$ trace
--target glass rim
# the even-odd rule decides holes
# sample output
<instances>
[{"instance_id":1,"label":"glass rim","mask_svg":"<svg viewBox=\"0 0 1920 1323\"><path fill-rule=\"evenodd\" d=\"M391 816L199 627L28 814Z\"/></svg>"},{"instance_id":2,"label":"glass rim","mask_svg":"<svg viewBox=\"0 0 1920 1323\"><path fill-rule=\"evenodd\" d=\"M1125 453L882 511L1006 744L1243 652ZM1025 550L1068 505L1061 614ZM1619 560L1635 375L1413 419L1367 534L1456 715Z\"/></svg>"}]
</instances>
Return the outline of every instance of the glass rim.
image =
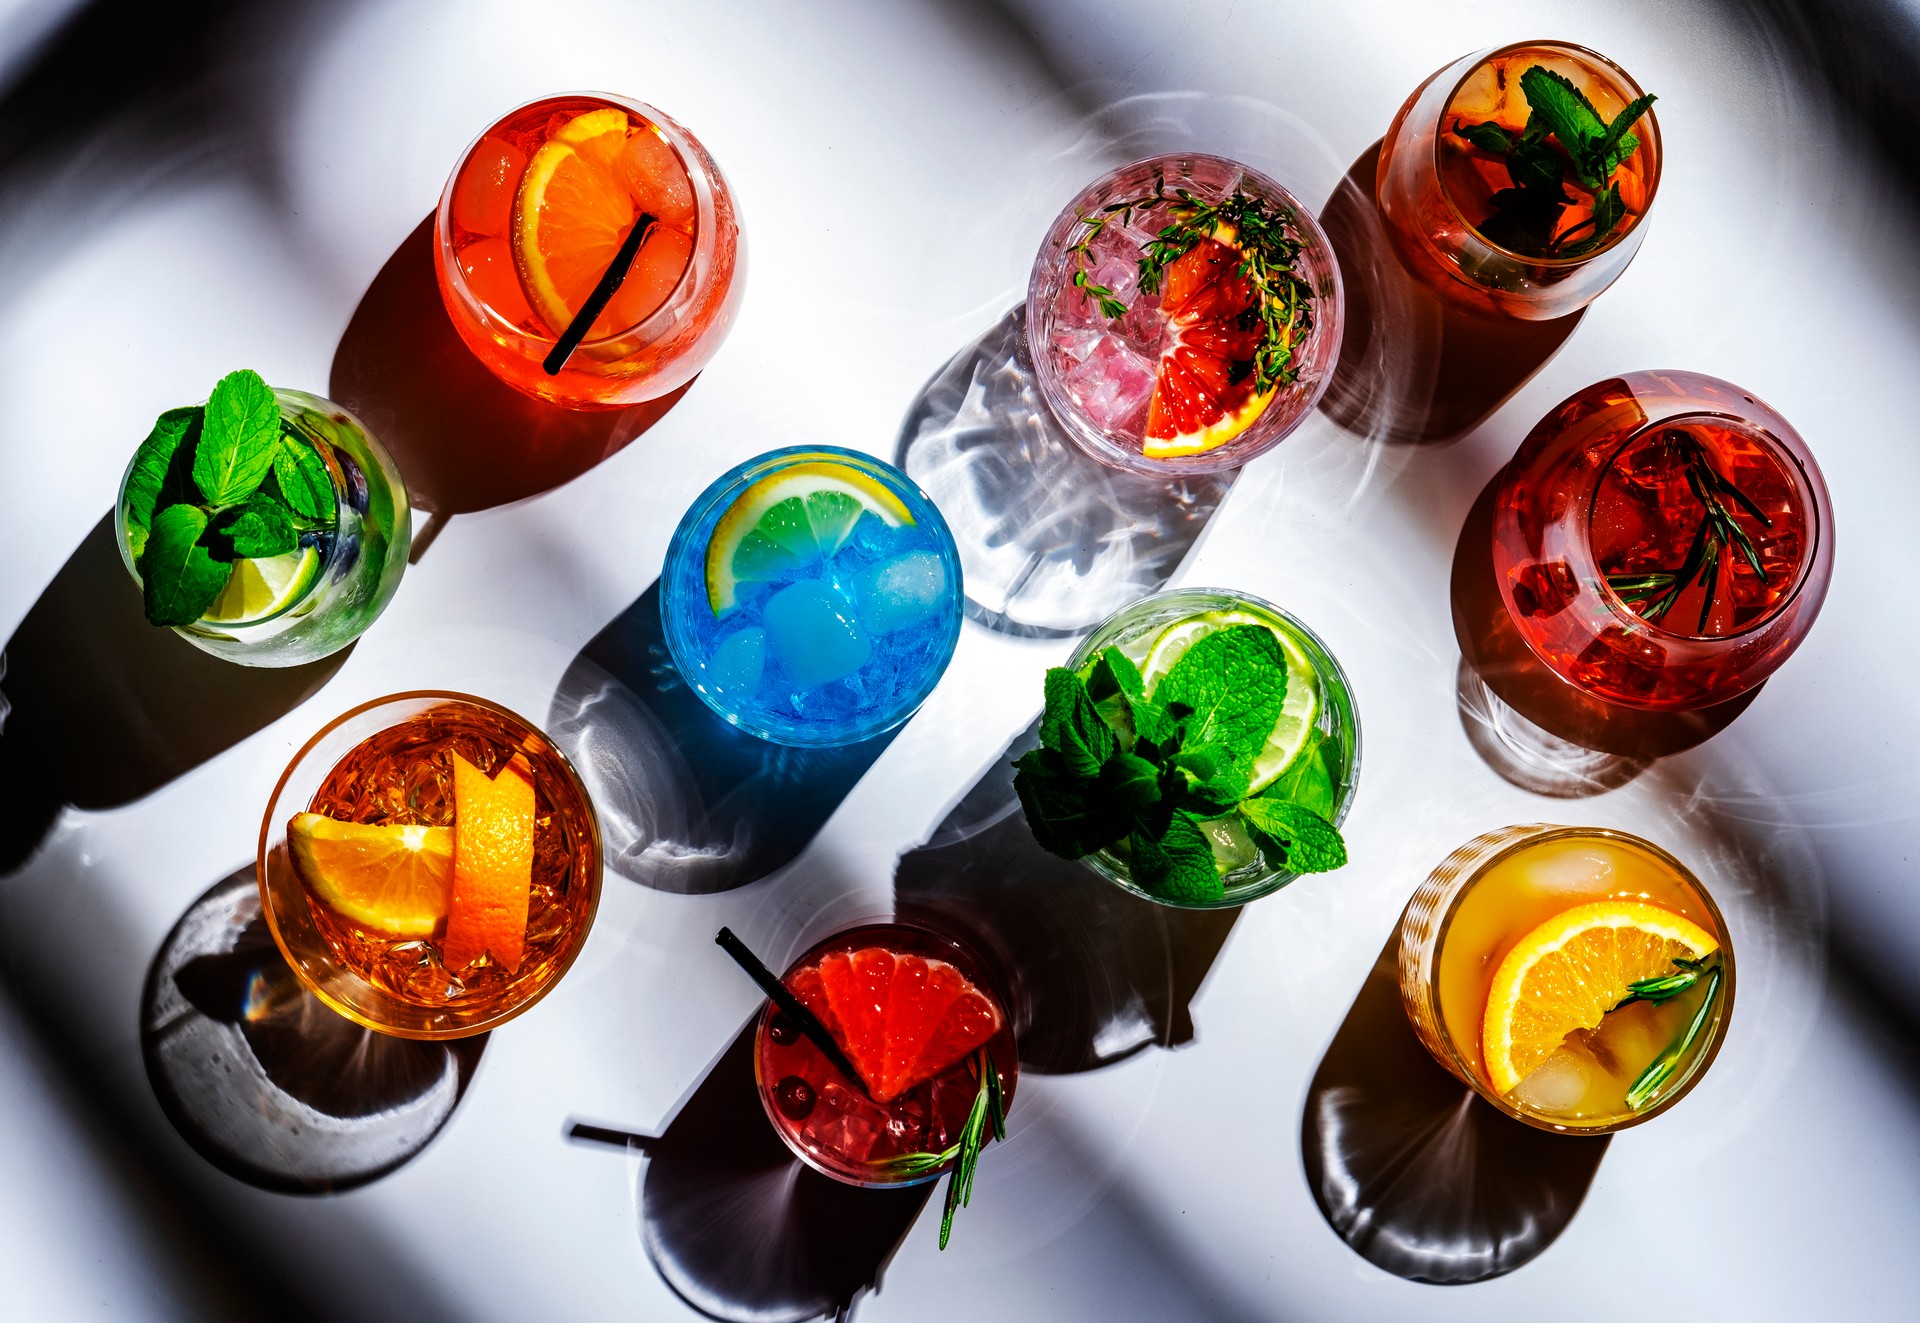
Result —
<instances>
[{"instance_id":1,"label":"glass rim","mask_svg":"<svg viewBox=\"0 0 1920 1323\"><path fill-rule=\"evenodd\" d=\"M1425 983L1434 1019L1455 1070L1476 1094L1507 1116L1546 1132L1579 1136L1608 1134L1637 1126L1665 1112L1695 1087L1716 1059L1731 1023L1737 980L1732 938L1724 913L1697 874L1667 850L1646 838L1617 828L1535 822L1498 829L1483 836L1517 832L1479 858L1456 887L1436 925L1432 942L1433 956ZM1693 1064L1681 1081L1643 1111L1596 1126L1557 1122L1519 1106L1496 1092L1475 1064L1465 1059L1449 1029L1438 989L1440 966L1438 957L1463 899L1493 866L1528 848L1569 837L1606 839L1645 852L1670 869L1688 886L1712 918L1720 943L1723 975L1720 1009L1711 1026L1711 1038L1693 1052ZM1477 1042L1482 1032L1476 1028L1473 1035Z\"/></svg>"},{"instance_id":2,"label":"glass rim","mask_svg":"<svg viewBox=\"0 0 1920 1323\"><path fill-rule=\"evenodd\" d=\"M544 730L506 706L466 692L447 690L406 690L361 702L324 724L293 754L272 789L263 817L256 854L256 881L263 915L278 951L304 989L332 1010L362 1027L393 1037L422 1041L447 1041L485 1033L525 1013L562 981L584 949L602 899L604 875L603 845L597 810L584 782L563 749ZM392 1026L323 989L294 954L282 932L267 881L267 860L276 841L274 811L294 774L322 741L347 723L383 707L416 701L477 707L503 717L539 735L548 746L580 798L588 828L590 894L586 911L578 927L579 937L538 989L505 1011L467 1025L445 1030Z\"/></svg>"},{"instance_id":3,"label":"glass rim","mask_svg":"<svg viewBox=\"0 0 1920 1323\"><path fill-rule=\"evenodd\" d=\"M455 189L474 149L499 126L516 115L547 102L579 99L600 102L641 116L661 137L687 176L695 197L697 212L694 246L677 280L658 306L639 322L601 335L582 338L575 352L608 347L628 340L639 342L635 352L662 339L682 312L675 304L693 277L700 240L712 232L717 218L704 214L712 209L710 200L703 202L701 183L710 197L713 181L687 146L688 133L662 112L638 99L592 90L575 90L536 97L510 109L483 128L460 153L444 187L435 212L435 260L448 284L479 318L488 331L529 345L550 347L558 343L560 334L530 333L498 312L470 286L453 247L451 214Z\"/></svg>"},{"instance_id":4,"label":"glass rim","mask_svg":"<svg viewBox=\"0 0 1920 1323\"><path fill-rule=\"evenodd\" d=\"M958 545L943 512L912 476L896 465L871 453L828 444L801 444L774 449L742 461L712 481L691 502L675 528L664 556L659 582L663 637L680 678L710 711L735 728L773 744L798 748L841 748L863 743L897 729L919 711L945 674L955 654L964 621L965 596L963 572ZM799 727L777 727L724 708L691 678L699 669L697 659L669 607L682 601L675 570L695 554L704 562L706 546L692 547L694 536L715 509L734 500L752 484L783 469L815 458L867 468L909 506L917 498L933 516L930 527L916 516L915 527L929 527L940 555L953 577L953 605L943 643L944 659L932 668L910 702L885 722L866 721L855 727L853 735L828 737ZM710 544L713 530L707 529L706 538Z\"/></svg>"},{"instance_id":5,"label":"glass rim","mask_svg":"<svg viewBox=\"0 0 1920 1323\"><path fill-rule=\"evenodd\" d=\"M1444 132L1445 117L1469 78L1484 65L1501 56L1531 49L1565 52L1592 63L1604 74L1617 80L1616 93L1623 88L1631 94L1623 99L1629 103L1645 92L1623 68L1600 52L1577 43L1551 39L1516 41L1461 58L1471 62L1448 92L1440 110L1440 125L1433 138L1432 162L1439 193L1453 217L1480 242L1500 254L1521 263L1551 269L1566 269L1583 265L1611 251L1631 235L1637 233L1656 196L1664 164L1664 153L1656 114L1650 106L1641 118L1647 131L1641 145L1643 150L1650 147L1653 168L1646 191L1646 206L1639 219L1595 249L1574 257L1526 255L1489 239L1462 214L1448 187L1440 167L1440 145Z\"/></svg>"},{"instance_id":6,"label":"glass rim","mask_svg":"<svg viewBox=\"0 0 1920 1323\"><path fill-rule=\"evenodd\" d=\"M1242 604L1279 619L1296 634L1322 678L1322 688L1335 689L1345 697L1343 725L1351 732L1351 753L1339 786L1332 823L1337 828L1344 825L1356 797L1363 754L1361 718L1348 674L1319 635L1290 612L1265 599L1239 589L1182 586L1149 594L1112 613L1079 641L1066 666L1076 672L1093 657L1095 640L1130 614L1161 604L1169 604L1185 599L1197 603L1222 600ZM1215 910L1241 907L1275 893L1308 874L1282 870L1241 884L1238 890L1227 890L1218 900L1184 901L1154 895L1103 862L1098 851L1077 860L1100 876L1132 894L1168 908L1182 910Z\"/></svg>"}]
</instances>

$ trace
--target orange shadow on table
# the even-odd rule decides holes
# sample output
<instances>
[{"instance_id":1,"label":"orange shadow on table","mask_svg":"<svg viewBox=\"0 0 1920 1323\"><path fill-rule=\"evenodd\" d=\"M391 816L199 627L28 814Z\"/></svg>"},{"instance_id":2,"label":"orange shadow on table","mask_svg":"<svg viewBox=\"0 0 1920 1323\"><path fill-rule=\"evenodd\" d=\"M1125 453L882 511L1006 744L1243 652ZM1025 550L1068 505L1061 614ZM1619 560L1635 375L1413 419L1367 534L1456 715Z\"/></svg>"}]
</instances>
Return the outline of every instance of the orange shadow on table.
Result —
<instances>
[{"instance_id":1,"label":"orange shadow on table","mask_svg":"<svg viewBox=\"0 0 1920 1323\"><path fill-rule=\"evenodd\" d=\"M335 353L328 395L353 411L385 444L403 473L413 505L442 516L491 508L543 492L571 480L617 452L659 420L686 393L687 385L659 399L622 409L572 411L520 394L496 378L465 346L450 321L436 283L433 262L434 219L431 213L411 232L379 272L354 313Z\"/></svg>"}]
</instances>

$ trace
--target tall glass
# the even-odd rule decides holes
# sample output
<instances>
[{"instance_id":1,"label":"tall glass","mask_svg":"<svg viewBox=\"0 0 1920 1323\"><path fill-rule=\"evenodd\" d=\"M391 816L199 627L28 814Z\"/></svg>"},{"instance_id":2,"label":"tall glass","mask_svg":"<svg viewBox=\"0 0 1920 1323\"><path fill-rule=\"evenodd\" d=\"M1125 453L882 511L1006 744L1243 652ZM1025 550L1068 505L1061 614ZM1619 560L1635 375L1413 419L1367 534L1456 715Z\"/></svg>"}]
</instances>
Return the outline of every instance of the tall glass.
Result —
<instances>
[{"instance_id":1,"label":"tall glass","mask_svg":"<svg viewBox=\"0 0 1920 1323\"><path fill-rule=\"evenodd\" d=\"M1663 156L1657 120L1650 110L1632 128L1641 145L1614 175L1625 206L1624 218L1609 236L1591 246L1569 243L1570 252L1517 251L1485 233L1496 213L1490 199L1510 184L1503 167L1479 153L1455 131L1458 125L1500 122L1516 130L1527 121L1528 104L1519 86L1520 73L1536 64L1569 78L1608 121L1643 92L1627 73L1598 53L1566 42L1530 41L1468 55L1432 75L1404 102L1382 142L1375 191L1387 232L1408 269L1445 302L1473 314L1541 321L1571 314L1593 300L1623 273L1644 239L1646 215L1657 192Z\"/></svg>"},{"instance_id":2,"label":"tall glass","mask_svg":"<svg viewBox=\"0 0 1920 1323\"><path fill-rule=\"evenodd\" d=\"M618 408L664 396L690 381L714 355L730 330L744 287L745 246L728 183L703 145L679 123L644 103L600 93L576 93L538 99L507 114L471 144L450 175L435 218L435 266L438 283L454 327L474 354L505 383L529 395L571 408ZM648 207L660 213L632 260L627 277L562 366L549 363L561 337Z\"/></svg>"},{"instance_id":3,"label":"tall glass","mask_svg":"<svg viewBox=\"0 0 1920 1323\"><path fill-rule=\"evenodd\" d=\"M307 536L295 557L276 558L299 566L292 581L265 614L243 619L207 618L175 629L182 638L212 655L248 666L287 667L325 658L358 638L379 616L398 589L411 545L411 513L403 479L387 452L365 426L337 403L297 390L275 388L285 432L320 456L332 483L336 515L333 528ZM128 482L135 470L130 462L116 504L115 528L122 559L137 585L142 582L128 538Z\"/></svg>"},{"instance_id":4,"label":"tall glass","mask_svg":"<svg viewBox=\"0 0 1920 1323\"><path fill-rule=\"evenodd\" d=\"M1517 631L1540 661L1571 685L1607 703L1651 711L1691 711L1731 699L1766 680L1800 644L1820 610L1832 575L1833 513L1820 471L1805 443L1784 418L1745 390L1702 373L1634 372L1592 385L1559 405L1533 429L1500 477L1491 551L1499 590ZM1704 485L1733 530L1711 554Z\"/></svg>"},{"instance_id":5,"label":"tall glass","mask_svg":"<svg viewBox=\"0 0 1920 1323\"><path fill-rule=\"evenodd\" d=\"M1733 955L1724 917L1698 878L1672 855L1640 837L1606 829L1527 824L1490 831L1455 850L1415 892L1400 923L1398 963L1401 997L1416 1034L1436 1060L1497 1110L1532 1126L1562 1133L1608 1133L1647 1121L1673 1105L1699 1081L1719 1050L1730 1019L1736 981ZM1493 1086L1484 1050L1483 1021L1496 975L1510 951L1539 926L1579 906L1614 901L1652 905L1686 919L1717 941L1718 980L1703 980L1662 1005L1640 1003L1610 1010L1599 1030L1576 1030L1569 1039L1579 1039L1508 1093ZM1637 1109L1626 1100L1637 1077L1664 1050L1681 1041L1685 1045L1664 1083Z\"/></svg>"},{"instance_id":6,"label":"tall glass","mask_svg":"<svg viewBox=\"0 0 1920 1323\"><path fill-rule=\"evenodd\" d=\"M482 699L452 692L418 691L384 697L346 712L318 731L294 757L270 797L261 828L257 867L264 916L282 953L301 982L333 1010L368 1028L407 1039L448 1039L485 1032L524 1012L555 985L580 954L598 906L602 877L599 828L587 791L567 759L543 733L515 713ZM317 813L343 822L459 828L452 785L454 753L495 777L504 763L522 761L533 788L533 860L522 957L513 971L488 960L450 970L444 958L445 920L430 932L408 935L379 930L329 904L296 864L289 823L300 813Z\"/></svg>"},{"instance_id":7,"label":"tall glass","mask_svg":"<svg viewBox=\"0 0 1920 1323\"><path fill-rule=\"evenodd\" d=\"M1045 403L1070 438L1093 458L1117 468L1154 476L1235 469L1281 442L1309 416L1331 379L1342 336L1344 300L1337 260L1314 215L1280 184L1238 161L1198 153L1155 157L1124 166L1098 178L1070 202L1049 228L1032 268L1026 306L1027 346ZM1181 192L1208 204L1243 196L1275 219L1298 252L1292 261L1293 282L1276 276L1273 296L1237 284L1230 270L1244 258L1227 248L1216 254L1220 279L1196 292L1168 276L1152 292L1141 289L1139 263L1160 230L1182 219ZM1274 386L1261 389L1254 354L1264 314L1289 325L1291 355ZM1225 244L1244 244L1244 237L1217 230ZM1094 286L1107 291L1116 306L1104 308Z\"/></svg>"}]
</instances>

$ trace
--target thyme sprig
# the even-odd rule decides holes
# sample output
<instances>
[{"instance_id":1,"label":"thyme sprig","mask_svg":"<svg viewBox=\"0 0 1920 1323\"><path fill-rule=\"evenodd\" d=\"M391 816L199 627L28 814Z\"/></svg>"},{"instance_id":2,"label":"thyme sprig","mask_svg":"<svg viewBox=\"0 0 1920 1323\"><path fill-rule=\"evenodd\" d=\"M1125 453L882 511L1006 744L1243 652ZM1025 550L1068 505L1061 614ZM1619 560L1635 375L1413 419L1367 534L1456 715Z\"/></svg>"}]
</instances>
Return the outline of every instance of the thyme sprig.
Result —
<instances>
[{"instance_id":1,"label":"thyme sprig","mask_svg":"<svg viewBox=\"0 0 1920 1323\"><path fill-rule=\"evenodd\" d=\"M1695 436L1680 429L1668 429L1660 441L1682 457L1687 484L1704 513L1681 566L1673 571L1609 575L1605 578L1611 590L1647 621L1658 624L1688 587L1696 583L1706 589L1695 633L1704 635L1721 587L1722 562L1727 562L1729 579L1736 562L1727 549L1733 548L1764 584L1767 574L1753 540L1736 521L1727 501L1737 505L1764 528L1772 528L1772 521L1748 495L1722 475Z\"/></svg>"},{"instance_id":2,"label":"thyme sprig","mask_svg":"<svg viewBox=\"0 0 1920 1323\"><path fill-rule=\"evenodd\" d=\"M1183 187L1169 194L1163 177L1156 175L1152 193L1110 203L1077 219L1085 230L1067 250L1076 260L1071 283L1099 305L1102 315L1115 321L1129 310L1112 288L1093 281L1088 268L1091 245L1110 222L1130 223L1137 212L1169 203L1173 219L1149 241L1138 263L1140 293L1157 293L1169 267L1204 240L1217 238L1236 247L1240 255L1237 273L1248 279L1256 291L1262 334L1254 356L1256 388L1261 393L1297 380L1299 369L1292 361L1299 345L1312 328L1311 287L1293 270L1304 244L1288 232L1295 219L1288 209L1274 206L1237 188L1229 197L1211 204Z\"/></svg>"},{"instance_id":3,"label":"thyme sprig","mask_svg":"<svg viewBox=\"0 0 1920 1323\"><path fill-rule=\"evenodd\" d=\"M1670 1082L1708 1022L1716 1004L1723 979L1722 964L1712 955L1696 962L1678 958L1673 962L1678 968L1674 974L1629 984L1631 995L1619 1004L1623 1006L1635 1000L1645 1000L1659 1005L1689 989L1703 976L1707 981L1706 992L1685 1030L1654 1059L1628 1089L1626 1099L1629 1107L1636 1112L1647 1108Z\"/></svg>"},{"instance_id":4,"label":"thyme sprig","mask_svg":"<svg viewBox=\"0 0 1920 1323\"><path fill-rule=\"evenodd\" d=\"M911 1179L953 1163L947 1187L939 1240L941 1250L946 1249L956 1211L970 1202L971 1189L980 1152L991 1139L1006 1140L1004 1103L999 1076L990 1054L983 1048L976 1057L979 1088L957 1143L940 1152L919 1152L899 1155L873 1164L889 1177Z\"/></svg>"}]
</instances>

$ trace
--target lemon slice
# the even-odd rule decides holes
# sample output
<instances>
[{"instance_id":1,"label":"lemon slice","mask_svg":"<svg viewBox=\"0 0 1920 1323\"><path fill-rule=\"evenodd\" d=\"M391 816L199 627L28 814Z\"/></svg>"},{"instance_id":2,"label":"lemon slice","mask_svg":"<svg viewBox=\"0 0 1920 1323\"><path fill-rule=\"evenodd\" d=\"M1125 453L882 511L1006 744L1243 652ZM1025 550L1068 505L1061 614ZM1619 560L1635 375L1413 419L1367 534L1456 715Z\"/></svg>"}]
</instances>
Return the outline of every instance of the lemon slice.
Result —
<instances>
[{"instance_id":1,"label":"lemon slice","mask_svg":"<svg viewBox=\"0 0 1920 1323\"><path fill-rule=\"evenodd\" d=\"M343 916L367 928L398 937L430 937L447 913L453 878L453 828L444 826L358 824L338 821L315 813L300 813L288 822L288 843L297 873L314 895Z\"/></svg>"},{"instance_id":2,"label":"lemon slice","mask_svg":"<svg viewBox=\"0 0 1920 1323\"><path fill-rule=\"evenodd\" d=\"M319 576L320 558L317 547L310 545L281 556L236 561L224 587L201 618L204 623L226 625L256 623L278 615L294 606L309 592Z\"/></svg>"},{"instance_id":3,"label":"lemon slice","mask_svg":"<svg viewBox=\"0 0 1920 1323\"><path fill-rule=\"evenodd\" d=\"M1315 668L1296 642L1288 635L1261 618L1243 611L1211 612L1167 627L1152 643L1142 667L1142 678L1149 694L1198 638L1230 626L1251 625L1266 627L1279 642L1287 673L1287 690L1281 713L1253 767L1249 795L1254 794L1271 784L1298 761L1308 749L1319 710L1319 689Z\"/></svg>"},{"instance_id":4,"label":"lemon slice","mask_svg":"<svg viewBox=\"0 0 1920 1323\"><path fill-rule=\"evenodd\" d=\"M734 608L741 584L770 581L834 554L850 537L862 513L871 513L893 528L916 523L906 505L875 476L846 463L823 460L794 463L748 487L720 519L709 541L706 558L706 583L710 605L718 616Z\"/></svg>"},{"instance_id":5,"label":"lemon slice","mask_svg":"<svg viewBox=\"0 0 1920 1323\"><path fill-rule=\"evenodd\" d=\"M1609 900L1573 907L1540 925L1521 938L1498 966L1490 986L1482 1029L1482 1046L1489 1082L1502 1094L1510 1092L1576 1029L1591 1029L1630 995L1629 983L1672 973L1675 958L1698 960L1718 949L1718 942L1702 928L1677 913L1645 902Z\"/></svg>"}]
</instances>

